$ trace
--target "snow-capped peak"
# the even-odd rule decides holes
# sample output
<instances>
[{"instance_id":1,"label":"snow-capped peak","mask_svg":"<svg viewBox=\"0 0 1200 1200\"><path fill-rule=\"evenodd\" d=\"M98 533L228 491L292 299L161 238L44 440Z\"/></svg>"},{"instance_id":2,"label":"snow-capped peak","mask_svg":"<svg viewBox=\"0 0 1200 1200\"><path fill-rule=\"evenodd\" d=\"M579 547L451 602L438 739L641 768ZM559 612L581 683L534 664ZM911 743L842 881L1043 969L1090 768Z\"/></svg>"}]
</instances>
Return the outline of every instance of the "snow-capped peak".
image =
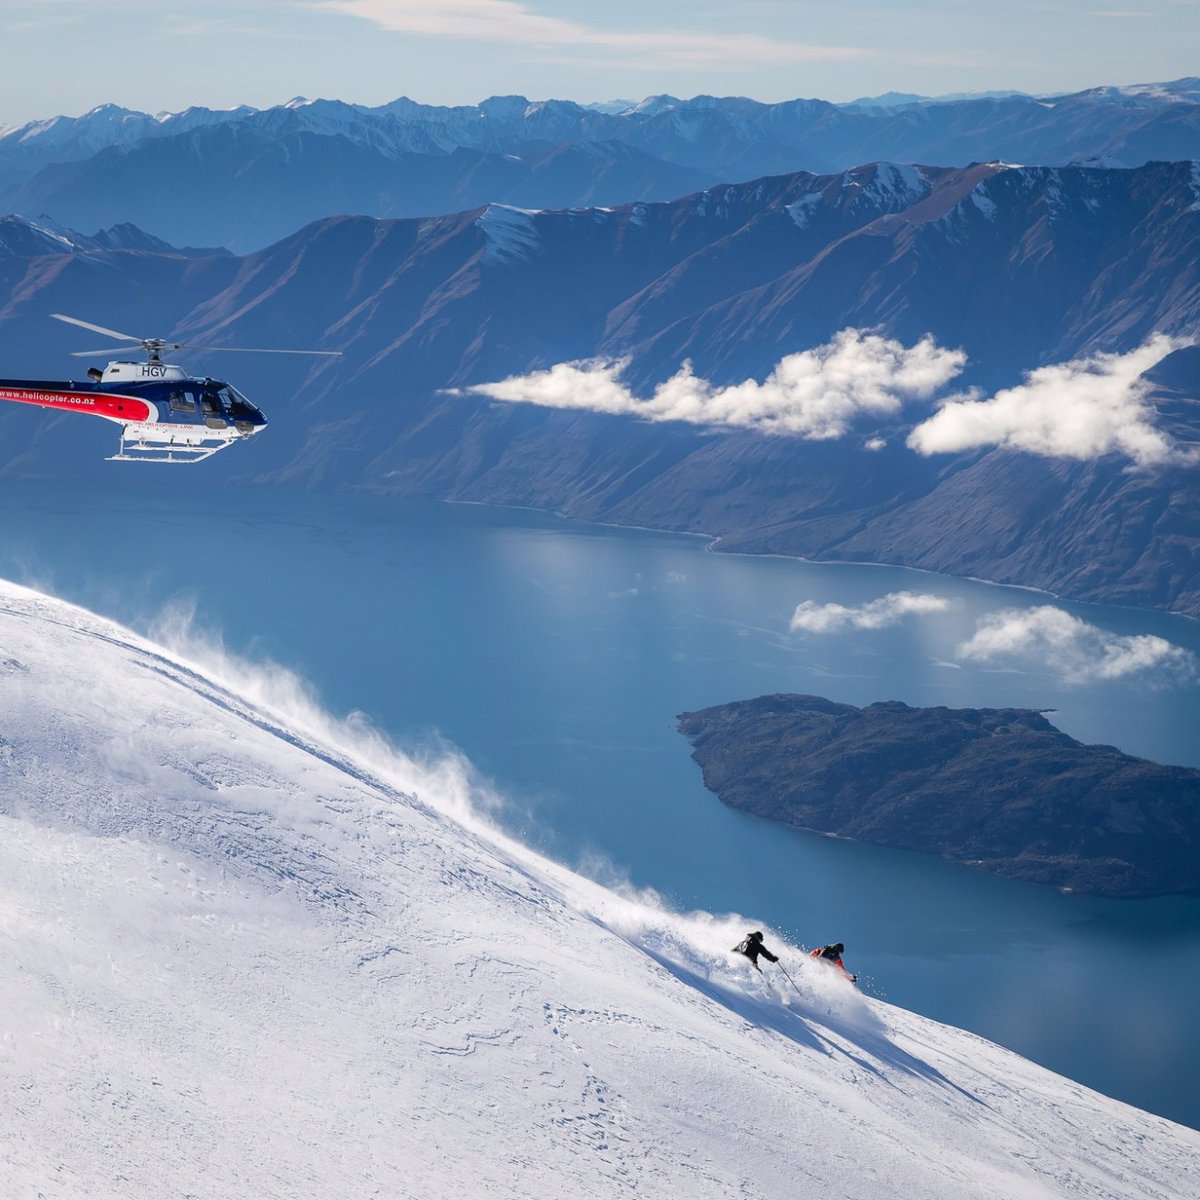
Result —
<instances>
[{"instance_id":1,"label":"snow-capped peak","mask_svg":"<svg viewBox=\"0 0 1200 1200\"><path fill-rule=\"evenodd\" d=\"M96 246L96 241L64 227L48 217L30 218L15 214L0 217L0 248L5 253L18 258L30 258L45 255L72 254Z\"/></svg>"},{"instance_id":2,"label":"snow-capped peak","mask_svg":"<svg viewBox=\"0 0 1200 1200\"><path fill-rule=\"evenodd\" d=\"M539 249L540 241L534 220L540 210L523 209L501 204L492 204L476 219L475 224L484 233L485 243L484 262L497 263L517 261L531 257Z\"/></svg>"},{"instance_id":3,"label":"snow-capped peak","mask_svg":"<svg viewBox=\"0 0 1200 1200\"><path fill-rule=\"evenodd\" d=\"M822 195L818 190L806 194L797 201L785 205L785 210L792 221L797 227L802 229L807 228L816 209L821 205Z\"/></svg>"},{"instance_id":4,"label":"snow-capped peak","mask_svg":"<svg viewBox=\"0 0 1200 1200\"><path fill-rule=\"evenodd\" d=\"M885 162L875 163L874 176L864 188L863 195L891 211L907 207L930 193L930 184L924 173L917 167L909 164Z\"/></svg>"},{"instance_id":5,"label":"snow-capped peak","mask_svg":"<svg viewBox=\"0 0 1200 1200\"><path fill-rule=\"evenodd\" d=\"M647 97L629 109L624 111L629 115L655 115L679 107L682 102L679 98L666 94L661 94Z\"/></svg>"},{"instance_id":6,"label":"snow-capped peak","mask_svg":"<svg viewBox=\"0 0 1200 1200\"><path fill-rule=\"evenodd\" d=\"M134 250L161 253L181 253L190 257L226 254L224 250L199 250L192 248L181 250L129 223L120 223L91 235L85 235L64 225L45 214L33 218L14 213L0 218L0 251L18 258L85 253L101 250Z\"/></svg>"}]
</instances>

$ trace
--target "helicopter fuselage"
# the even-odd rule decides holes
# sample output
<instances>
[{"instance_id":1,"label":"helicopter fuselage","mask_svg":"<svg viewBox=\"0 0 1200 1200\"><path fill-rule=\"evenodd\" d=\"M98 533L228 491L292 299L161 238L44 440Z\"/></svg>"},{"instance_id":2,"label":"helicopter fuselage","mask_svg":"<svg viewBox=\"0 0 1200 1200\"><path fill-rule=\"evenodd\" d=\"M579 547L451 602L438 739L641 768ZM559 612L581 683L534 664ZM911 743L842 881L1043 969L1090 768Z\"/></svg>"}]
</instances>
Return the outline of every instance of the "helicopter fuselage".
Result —
<instances>
[{"instance_id":1,"label":"helicopter fuselage","mask_svg":"<svg viewBox=\"0 0 1200 1200\"><path fill-rule=\"evenodd\" d=\"M261 431L267 423L262 411L228 384L211 378L191 377L175 365L153 362L112 362L94 379L87 381L0 380L0 400L92 415L118 423L123 429L118 459L149 461L197 461Z\"/></svg>"}]
</instances>

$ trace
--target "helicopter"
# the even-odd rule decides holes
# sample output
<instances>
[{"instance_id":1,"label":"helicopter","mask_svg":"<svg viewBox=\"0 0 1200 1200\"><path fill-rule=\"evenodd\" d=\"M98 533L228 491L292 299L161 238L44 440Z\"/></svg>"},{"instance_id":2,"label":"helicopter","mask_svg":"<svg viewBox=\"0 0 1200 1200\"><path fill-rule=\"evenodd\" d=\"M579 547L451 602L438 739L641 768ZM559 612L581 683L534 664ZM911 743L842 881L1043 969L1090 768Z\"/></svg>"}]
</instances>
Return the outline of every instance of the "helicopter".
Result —
<instances>
[{"instance_id":1,"label":"helicopter","mask_svg":"<svg viewBox=\"0 0 1200 1200\"><path fill-rule=\"evenodd\" d=\"M262 411L232 386L220 380L189 376L181 367L162 361L163 351L192 350L339 356L341 352L197 346L129 335L56 312L53 318L126 343L108 350L73 352L72 357L107 355L140 348L147 354L146 362L110 361L104 369L88 367L87 382L0 379L0 400L98 416L121 425L119 450L109 460L172 463L197 462L262 431L268 423Z\"/></svg>"}]
</instances>

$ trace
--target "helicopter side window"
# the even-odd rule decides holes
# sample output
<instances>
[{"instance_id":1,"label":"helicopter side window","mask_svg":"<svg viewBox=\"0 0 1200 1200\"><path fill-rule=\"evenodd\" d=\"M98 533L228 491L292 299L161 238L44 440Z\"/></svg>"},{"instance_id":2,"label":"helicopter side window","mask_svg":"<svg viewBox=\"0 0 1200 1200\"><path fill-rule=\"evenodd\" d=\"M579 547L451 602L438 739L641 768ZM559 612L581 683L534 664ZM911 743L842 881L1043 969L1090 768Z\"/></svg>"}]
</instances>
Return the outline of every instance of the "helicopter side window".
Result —
<instances>
[{"instance_id":1,"label":"helicopter side window","mask_svg":"<svg viewBox=\"0 0 1200 1200\"><path fill-rule=\"evenodd\" d=\"M183 390L173 390L169 396L169 408L171 412L192 413L196 412L196 402L193 394Z\"/></svg>"},{"instance_id":2,"label":"helicopter side window","mask_svg":"<svg viewBox=\"0 0 1200 1200\"><path fill-rule=\"evenodd\" d=\"M218 403L216 395L210 392L204 392L201 397L201 409L204 414L209 415L214 415L218 413Z\"/></svg>"}]
</instances>

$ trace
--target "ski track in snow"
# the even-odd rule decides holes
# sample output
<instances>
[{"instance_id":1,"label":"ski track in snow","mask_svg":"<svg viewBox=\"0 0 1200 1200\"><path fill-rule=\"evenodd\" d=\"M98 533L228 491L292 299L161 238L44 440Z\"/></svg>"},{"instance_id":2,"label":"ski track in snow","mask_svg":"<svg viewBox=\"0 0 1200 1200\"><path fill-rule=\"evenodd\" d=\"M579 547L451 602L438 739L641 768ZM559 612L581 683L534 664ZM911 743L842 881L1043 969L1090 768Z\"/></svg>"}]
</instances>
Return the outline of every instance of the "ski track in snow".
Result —
<instances>
[{"instance_id":1,"label":"ski track in snow","mask_svg":"<svg viewBox=\"0 0 1200 1200\"><path fill-rule=\"evenodd\" d=\"M465 805L469 781L456 763L416 764L309 712L272 712L250 694L100 618L14 585L0 584L0 1104L0 1194L13 1197L349 1197L850 1197L872 1200L1192 1198L1200 1193L1200 1134L1093 1093L982 1039L869 999L774 937L803 998L777 973L759 977L727 951L754 921L675 912L583 879L492 830Z\"/></svg>"}]
</instances>

